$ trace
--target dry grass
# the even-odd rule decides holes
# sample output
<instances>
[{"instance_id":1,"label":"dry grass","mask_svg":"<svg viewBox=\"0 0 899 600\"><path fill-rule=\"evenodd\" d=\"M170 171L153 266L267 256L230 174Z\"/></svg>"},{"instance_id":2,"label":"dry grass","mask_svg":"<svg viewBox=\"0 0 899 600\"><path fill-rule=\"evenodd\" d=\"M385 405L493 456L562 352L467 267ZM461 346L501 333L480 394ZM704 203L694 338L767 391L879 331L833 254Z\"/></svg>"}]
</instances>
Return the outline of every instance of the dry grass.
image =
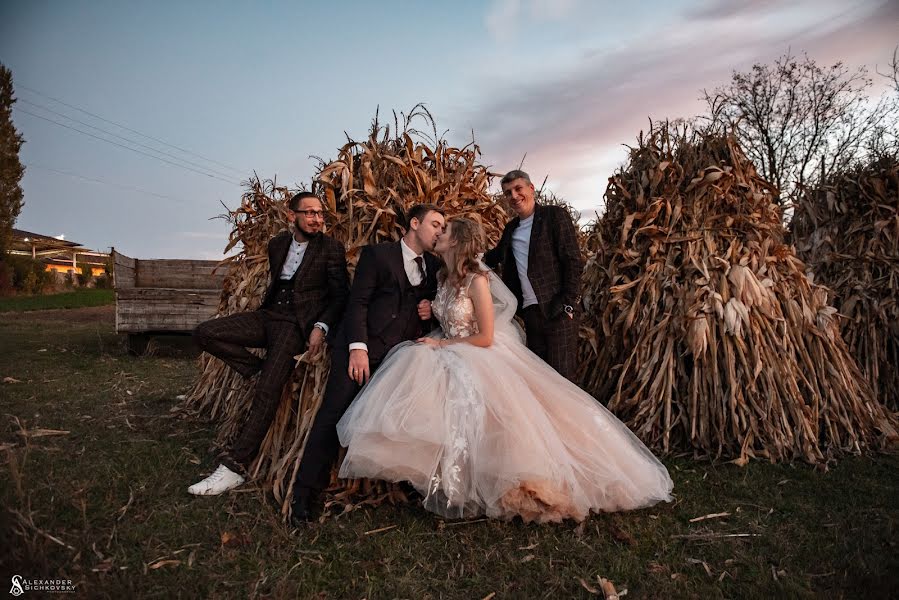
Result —
<instances>
[{"instance_id":1,"label":"dry grass","mask_svg":"<svg viewBox=\"0 0 899 600\"><path fill-rule=\"evenodd\" d=\"M223 497L194 498L184 489L214 467L208 454L215 427L172 410L196 376L195 353L172 346L179 341L169 337L150 358L132 358L117 348L112 312L82 314L83 308L64 320L45 312L0 316L0 374L21 383L0 384L0 566L8 585L10 575L73 579L78 598L488 598L599 598L600 577L611 581L628 598L813 598L894 597L899 591L899 553L895 552L898 521L899 461L895 456L845 458L825 472L802 465L775 465L754 461L746 467L666 458L675 484L676 502L635 512L595 515L583 524L530 525L483 520L471 522L443 521L416 505L362 508L294 533L286 528L265 486L247 486ZM69 434L37 435L47 430Z\"/></svg>"}]
</instances>

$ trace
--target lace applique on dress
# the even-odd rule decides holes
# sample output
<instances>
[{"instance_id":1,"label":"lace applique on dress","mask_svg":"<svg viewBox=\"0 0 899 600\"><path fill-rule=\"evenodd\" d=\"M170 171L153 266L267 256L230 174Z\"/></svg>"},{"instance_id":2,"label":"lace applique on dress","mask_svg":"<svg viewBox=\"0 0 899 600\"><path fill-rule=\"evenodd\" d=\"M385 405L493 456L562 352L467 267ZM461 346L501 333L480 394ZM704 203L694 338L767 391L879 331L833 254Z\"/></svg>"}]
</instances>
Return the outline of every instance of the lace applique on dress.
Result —
<instances>
[{"instance_id":1,"label":"lace applique on dress","mask_svg":"<svg viewBox=\"0 0 899 600\"><path fill-rule=\"evenodd\" d=\"M432 306L435 315L439 321L446 337L451 338L465 337L479 333L473 305L469 293L470 283L477 274L469 274L464 281L464 284L457 289L448 283L441 283Z\"/></svg>"},{"instance_id":2,"label":"lace applique on dress","mask_svg":"<svg viewBox=\"0 0 899 600\"><path fill-rule=\"evenodd\" d=\"M475 498L466 498L466 493L471 491L471 472L468 440L480 438L484 412L484 405L476 384L464 363L451 348L444 348L439 357L446 366L449 376L446 408L447 422L451 424L449 434L450 443L446 447L437 471L432 477L425 503L444 503L447 510L455 509L459 511L459 516L464 516ZM446 338L459 338L476 334L478 330L473 304L469 295L469 286L475 274L469 274L460 288L449 285L440 285L432 306L435 316L439 319Z\"/></svg>"}]
</instances>

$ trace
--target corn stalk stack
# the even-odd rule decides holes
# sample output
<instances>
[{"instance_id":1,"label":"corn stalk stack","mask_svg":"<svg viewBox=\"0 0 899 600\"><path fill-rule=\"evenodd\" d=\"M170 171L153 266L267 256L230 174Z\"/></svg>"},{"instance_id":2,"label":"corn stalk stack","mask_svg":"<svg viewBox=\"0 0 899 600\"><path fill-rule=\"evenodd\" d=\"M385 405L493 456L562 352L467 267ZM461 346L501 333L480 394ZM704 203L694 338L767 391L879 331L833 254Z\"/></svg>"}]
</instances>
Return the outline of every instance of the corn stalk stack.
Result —
<instances>
[{"instance_id":1,"label":"corn stalk stack","mask_svg":"<svg viewBox=\"0 0 899 600\"><path fill-rule=\"evenodd\" d=\"M779 192L760 177L733 138L686 132L667 125L654 125L631 151L627 166L610 179L606 194L606 211L589 233L585 274L585 341L581 347L583 385L629 425L641 439L660 453L691 452L697 457L734 458L740 465L753 456L780 462L799 459L818 464L839 453L859 453L881 447L888 435L895 435L895 419L880 406L840 336L836 310L827 304L827 290L807 278L804 265L786 243L779 209L772 201Z\"/></svg>"},{"instance_id":2,"label":"corn stalk stack","mask_svg":"<svg viewBox=\"0 0 899 600\"><path fill-rule=\"evenodd\" d=\"M806 190L800 197L791 225L797 250L817 280L832 290L832 302L843 317L840 322L843 337L878 397L891 411L899 410L899 282L899 160L894 156L879 159L834 176L818 187Z\"/></svg>"},{"instance_id":3,"label":"corn stalk stack","mask_svg":"<svg viewBox=\"0 0 899 600\"><path fill-rule=\"evenodd\" d=\"M373 121L368 138L362 141L349 140L339 149L336 160L321 160L311 188L322 198L328 217L326 233L345 243L351 275L363 245L399 239L404 232L406 211L417 203L433 203L445 209L448 217L463 214L482 223L491 242L496 242L507 219L505 211L487 192L491 174L477 161L481 151L474 142L462 148L451 147L442 137L431 137L410 127L420 120L433 126L433 120L423 106L416 106L408 116L395 117L393 129ZM267 241L286 226L286 203L291 193L268 182L253 181L249 185L240 207L230 215L234 227L229 248L240 241L243 250L230 261L218 314L225 315L258 307L268 280ZM312 363L301 356L272 426L251 469L253 477L271 487L286 516L291 498L291 489L307 435L322 395L329 371L328 358ZM219 421L219 444L231 439L245 417L255 380L245 381L216 359L205 356L200 359L201 374L188 401ZM397 486L367 480L337 481L335 468L330 489L334 504L371 503L404 498Z\"/></svg>"}]
</instances>

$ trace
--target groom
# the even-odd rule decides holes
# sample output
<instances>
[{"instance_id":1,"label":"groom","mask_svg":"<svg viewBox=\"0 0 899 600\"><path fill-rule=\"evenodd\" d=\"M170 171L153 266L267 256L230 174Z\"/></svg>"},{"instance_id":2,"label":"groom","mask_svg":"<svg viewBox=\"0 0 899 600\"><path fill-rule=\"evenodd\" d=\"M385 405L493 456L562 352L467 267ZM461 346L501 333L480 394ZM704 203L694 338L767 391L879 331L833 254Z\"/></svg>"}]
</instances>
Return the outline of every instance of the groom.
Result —
<instances>
[{"instance_id":1,"label":"groom","mask_svg":"<svg viewBox=\"0 0 899 600\"><path fill-rule=\"evenodd\" d=\"M331 467L339 447L336 425L362 386L372 375L390 349L401 342L418 338L430 328L431 311L430 302L436 294L439 259L430 253L445 228L444 212L435 205L421 204L411 208L407 216L408 228L401 240L363 247L356 269L347 308L332 345L332 360L330 373L322 401L310 431L294 485L291 518L293 525L299 525L312 519L312 504L320 491L327 485Z\"/></svg>"},{"instance_id":2,"label":"groom","mask_svg":"<svg viewBox=\"0 0 899 600\"><path fill-rule=\"evenodd\" d=\"M570 381L575 379L578 326L575 309L580 299L580 281L584 266L579 249L574 222L563 207L536 204L534 186L528 174L521 170L512 170L500 180L503 194L517 217L507 223L497 247L485 253L484 262L491 268L502 265L502 280L518 299L518 313L524 321L528 348Z\"/></svg>"}]
</instances>

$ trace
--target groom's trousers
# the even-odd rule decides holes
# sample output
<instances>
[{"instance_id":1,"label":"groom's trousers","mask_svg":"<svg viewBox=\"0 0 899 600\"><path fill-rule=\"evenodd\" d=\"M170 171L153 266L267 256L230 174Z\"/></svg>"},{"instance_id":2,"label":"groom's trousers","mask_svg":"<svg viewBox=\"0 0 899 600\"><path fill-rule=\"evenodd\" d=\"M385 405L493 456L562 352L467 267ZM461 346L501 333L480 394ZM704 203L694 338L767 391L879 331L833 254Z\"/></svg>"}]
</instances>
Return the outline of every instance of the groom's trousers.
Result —
<instances>
[{"instance_id":1,"label":"groom's trousers","mask_svg":"<svg viewBox=\"0 0 899 600\"><path fill-rule=\"evenodd\" d=\"M330 373L321 405L313 422L300 463L294 488L294 497L303 496L308 497L322 490L328 485L331 467L337 456L340 446L336 426L362 387L348 376L349 352L346 344L340 344L341 350L336 349L332 352ZM370 357L369 362L370 377L381 363L380 357L374 361Z\"/></svg>"},{"instance_id":2,"label":"groom's trousers","mask_svg":"<svg viewBox=\"0 0 899 600\"><path fill-rule=\"evenodd\" d=\"M295 311L291 303L250 312L242 313L203 322L194 330L194 338L201 349L220 359L247 378L259 373L251 405L246 418L236 437L221 457L221 462L237 473L246 473L270 427L279 406L284 386L294 369L295 363L294 357L303 351L305 339L296 322ZM266 348L264 359L255 355L246 348Z\"/></svg>"}]
</instances>

